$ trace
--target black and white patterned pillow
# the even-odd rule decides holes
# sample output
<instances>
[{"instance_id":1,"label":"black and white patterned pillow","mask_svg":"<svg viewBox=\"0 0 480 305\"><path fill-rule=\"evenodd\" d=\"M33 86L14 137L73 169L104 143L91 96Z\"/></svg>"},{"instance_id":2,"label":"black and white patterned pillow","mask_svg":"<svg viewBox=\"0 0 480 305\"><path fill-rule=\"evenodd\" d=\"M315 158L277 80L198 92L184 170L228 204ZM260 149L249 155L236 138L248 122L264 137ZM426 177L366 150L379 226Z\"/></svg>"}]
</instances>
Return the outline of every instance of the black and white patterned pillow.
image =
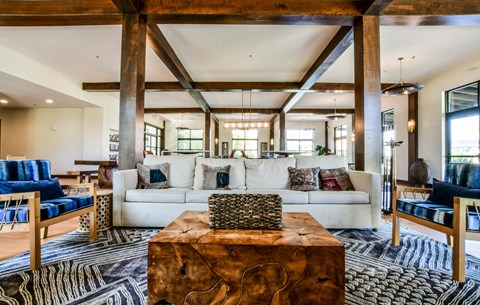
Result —
<instances>
[{"instance_id":1,"label":"black and white patterned pillow","mask_svg":"<svg viewBox=\"0 0 480 305\"><path fill-rule=\"evenodd\" d=\"M223 189L227 190L231 189L229 187L230 182L229 177L231 165L227 165L222 167L213 167L203 164L202 165L202 189L207 190Z\"/></svg>"},{"instance_id":2,"label":"black and white patterned pillow","mask_svg":"<svg viewBox=\"0 0 480 305\"><path fill-rule=\"evenodd\" d=\"M168 183L167 179L169 167L170 163L163 163L155 165L144 165L140 163L137 163L138 181L137 188L146 189L159 189L168 188Z\"/></svg>"}]
</instances>

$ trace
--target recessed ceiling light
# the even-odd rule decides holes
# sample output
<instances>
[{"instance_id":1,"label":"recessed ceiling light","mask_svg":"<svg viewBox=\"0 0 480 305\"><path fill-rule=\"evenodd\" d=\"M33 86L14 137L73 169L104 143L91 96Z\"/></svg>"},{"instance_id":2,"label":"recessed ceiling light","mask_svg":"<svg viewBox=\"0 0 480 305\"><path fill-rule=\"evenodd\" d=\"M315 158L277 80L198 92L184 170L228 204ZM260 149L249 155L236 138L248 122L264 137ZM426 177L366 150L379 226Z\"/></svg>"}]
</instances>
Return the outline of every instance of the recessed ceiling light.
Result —
<instances>
[{"instance_id":1,"label":"recessed ceiling light","mask_svg":"<svg viewBox=\"0 0 480 305\"><path fill-rule=\"evenodd\" d=\"M53 102L53 100L52 99L48 99L47 98L46 103L52 104Z\"/></svg>"},{"instance_id":2,"label":"recessed ceiling light","mask_svg":"<svg viewBox=\"0 0 480 305\"><path fill-rule=\"evenodd\" d=\"M8 100L4 99L0 99L0 103L3 104L8 104Z\"/></svg>"}]
</instances>

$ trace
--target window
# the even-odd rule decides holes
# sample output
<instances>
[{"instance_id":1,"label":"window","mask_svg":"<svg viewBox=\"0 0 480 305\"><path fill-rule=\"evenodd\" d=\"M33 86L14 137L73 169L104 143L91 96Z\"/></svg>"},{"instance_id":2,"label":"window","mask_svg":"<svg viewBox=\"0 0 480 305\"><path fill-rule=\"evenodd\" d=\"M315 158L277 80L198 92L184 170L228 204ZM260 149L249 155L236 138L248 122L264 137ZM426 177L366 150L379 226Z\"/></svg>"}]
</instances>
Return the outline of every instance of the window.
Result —
<instances>
[{"instance_id":1,"label":"window","mask_svg":"<svg viewBox=\"0 0 480 305\"><path fill-rule=\"evenodd\" d=\"M161 129L153 125L146 123L145 122L144 131L144 150L153 152L153 154L158 155L160 155L160 152L162 148L161 145Z\"/></svg>"},{"instance_id":2,"label":"window","mask_svg":"<svg viewBox=\"0 0 480 305\"><path fill-rule=\"evenodd\" d=\"M295 151L304 152L310 155L313 150L313 129L287 129L287 136L286 151Z\"/></svg>"},{"instance_id":3,"label":"window","mask_svg":"<svg viewBox=\"0 0 480 305\"><path fill-rule=\"evenodd\" d=\"M341 125L334 128L334 146L335 154L341 156L346 157L347 151L347 125Z\"/></svg>"},{"instance_id":4,"label":"window","mask_svg":"<svg viewBox=\"0 0 480 305\"><path fill-rule=\"evenodd\" d=\"M446 92L446 161L460 163L479 163L480 151L480 122L479 118L480 110L479 93L480 81L475 82Z\"/></svg>"},{"instance_id":5,"label":"window","mask_svg":"<svg viewBox=\"0 0 480 305\"><path fill-rule=\"evenodd\" d=\"M232 132L232 150L244 151L249 158L257 158L258 154L258 129L249 129L245 130L233 129Z\"/></svg>"},{"instance_id":6,"label":"window","mask_svg":"<svg viewBox=\"0 0 480 305\"><path fill-rule=\"evenodd\" d=\"M203 130L187 129L181 129L177 130L177 150L203 150Z\"/></svg>"}]
</instances>

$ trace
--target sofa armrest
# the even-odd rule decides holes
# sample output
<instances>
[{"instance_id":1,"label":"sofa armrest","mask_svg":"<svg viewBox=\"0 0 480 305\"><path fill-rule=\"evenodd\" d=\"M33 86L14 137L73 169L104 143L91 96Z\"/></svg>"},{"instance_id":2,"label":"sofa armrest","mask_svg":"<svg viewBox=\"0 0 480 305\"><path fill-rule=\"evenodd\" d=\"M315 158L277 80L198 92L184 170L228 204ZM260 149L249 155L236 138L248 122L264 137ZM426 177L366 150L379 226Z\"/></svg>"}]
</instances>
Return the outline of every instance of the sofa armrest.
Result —
<instances>
[{"instance_id":1,"label":"sofa armrest","mask_svg":"<svg viewBox=\"0 0 480 305\"><path fill-rule=\"evenodd\" d=\"M134 189L136 188L138 181L138 175L136 169L125 170L117 171L113 173L113 203L112 207L113 209L113 213L112 217L114 226L121 226L122 204L125 200L125 195L127 190Z\"/></svg>"},{"instance_id":2,"label":"sofa armrest","mask_svg":"<svg viewBox=\"0 0 480 305\"><path fill-rule=\"evenodd\" d=\"M381 174L377 173L358 171L347 171L350 179L356 191L363 191L369 193L370 202L371 206L372 228L379 228L381 223L381 186L380 175Z\"/></svg>"}]
</instances>

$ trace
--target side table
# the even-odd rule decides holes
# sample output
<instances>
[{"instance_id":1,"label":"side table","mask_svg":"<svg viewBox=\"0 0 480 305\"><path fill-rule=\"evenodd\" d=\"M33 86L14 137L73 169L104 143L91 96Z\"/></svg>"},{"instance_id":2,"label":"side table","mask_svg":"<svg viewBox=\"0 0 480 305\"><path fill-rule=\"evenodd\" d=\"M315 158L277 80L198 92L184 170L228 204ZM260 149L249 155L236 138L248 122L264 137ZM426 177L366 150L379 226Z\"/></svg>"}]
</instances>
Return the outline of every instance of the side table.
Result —
<instances>
[{"instance_id":1,"label":"side table","mask_svg":"<svg viewBox=\"0 0 480 305\"><path fill-rule=\"evenodd\" d=\"M112 227L112 211L113 191L110 189L104 189L100 190L97 190L96 196L97 200L97 209L96 213L97 219L97 231L103 231L108 229ZM90 223L89 214L82 214L80 218L77 230L83 232L88 232Z\"/></svg>"}]
</instances>

